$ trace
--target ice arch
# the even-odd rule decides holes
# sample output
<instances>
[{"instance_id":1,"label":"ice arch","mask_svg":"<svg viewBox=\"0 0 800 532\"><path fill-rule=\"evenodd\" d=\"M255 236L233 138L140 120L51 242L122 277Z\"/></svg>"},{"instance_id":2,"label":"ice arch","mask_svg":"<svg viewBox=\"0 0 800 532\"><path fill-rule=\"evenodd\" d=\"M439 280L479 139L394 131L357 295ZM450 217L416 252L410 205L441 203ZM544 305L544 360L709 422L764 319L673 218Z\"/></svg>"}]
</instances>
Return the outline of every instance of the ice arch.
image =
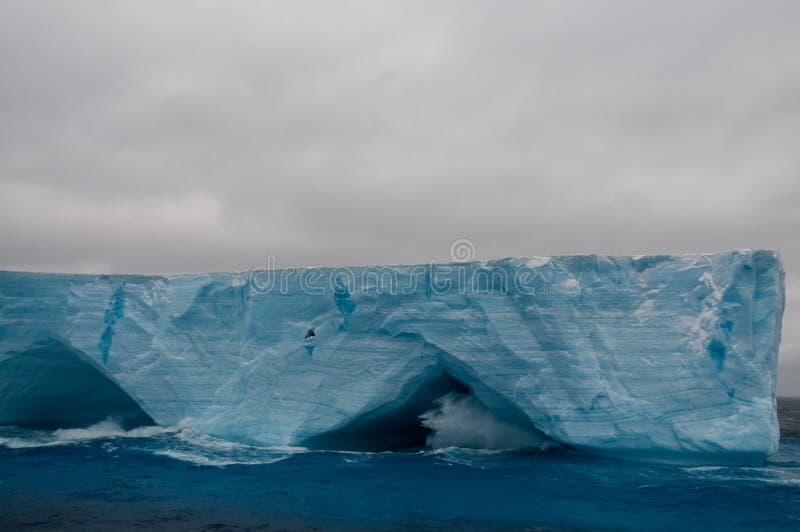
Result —
<instances>
[{"instance_id":1,"label":"ice arch","mask_svg":"<svg viewBox=\"0 0 800 532\"><path fill-rule=\"evenodd\" d=\"M4 398L0 404L0 425L15 425L29 428L46 429L85 427L111 417L126 429L137 426L154 424L152 418L125 392L114 382L101 372L85 354L58 341L50 340L33 344L27 351L0 358L0 397Z\"/></svg>"},{"instance_id":2,"label":"ice arch","mask_svg":"<svg viewBox=\"0 0 800 532\"><path fill-rule=\"evenodd\" d=\"M495 448L530 446L544 447L551 443L547 437L526 420L517 416L508 417L508 412L493 412L476 397L471 387L453 376L446 370L437 368L408 381L396 399L358 416L341 426L303 440L301 445L314 449L363 451L388 451L415 450L442 442L447 446L484 447L486 442L492 442Z\"/></svg>"}]
</instances>

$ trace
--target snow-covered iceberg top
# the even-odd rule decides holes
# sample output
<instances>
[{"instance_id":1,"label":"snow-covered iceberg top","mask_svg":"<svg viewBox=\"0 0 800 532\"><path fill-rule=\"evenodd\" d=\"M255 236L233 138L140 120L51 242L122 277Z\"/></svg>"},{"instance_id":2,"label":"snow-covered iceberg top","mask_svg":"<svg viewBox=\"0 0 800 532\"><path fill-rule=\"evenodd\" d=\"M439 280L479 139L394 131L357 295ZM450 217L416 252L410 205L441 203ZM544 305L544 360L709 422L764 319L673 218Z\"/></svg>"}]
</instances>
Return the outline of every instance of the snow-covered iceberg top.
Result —
<instances>
[{"instance_id":1,"label":"snow-covered iceberg top","mask_svg":"<svg viewBox=\"0 0 800 532\"><path fill-rule=\"evenodd\" d=\"M0 423L55 425L98 421L112 405L125 420L150 419L167 426L189 417L203 431L221 437L264 444L351 448L390 448L452 440L451 434L497 430L522 435L524 444L548 440L589 452L638 459L712 463L760 460L776 450L779 436L775 402L776 369L784 301L783 270L775 251L742 251L674 256L615 257L599 255L525 258L443 265L329 268L163 276L49 274L0 271ZM473 434L467 441L503 442L493 435ZM447 426L450 434L428 434ZM450 415L461 408L461 422Z\"/></svg>"}]
</instances>

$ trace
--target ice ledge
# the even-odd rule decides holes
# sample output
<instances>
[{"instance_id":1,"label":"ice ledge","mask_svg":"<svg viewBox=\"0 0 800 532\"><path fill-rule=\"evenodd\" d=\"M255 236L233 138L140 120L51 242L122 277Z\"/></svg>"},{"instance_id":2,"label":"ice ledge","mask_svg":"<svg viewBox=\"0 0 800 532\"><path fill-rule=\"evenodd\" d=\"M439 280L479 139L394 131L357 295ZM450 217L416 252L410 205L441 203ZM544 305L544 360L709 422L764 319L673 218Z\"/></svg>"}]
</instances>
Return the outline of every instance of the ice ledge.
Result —
<instances>
[{"instance_id":1,"label":"ice ledge","mask_svg":"<svg viewBox=\"0 0 800 532\"><path fill-rule=\"evenodd\" d=\"M160 424L171 424L189 416L207 432L225 437L278 445L294 444L347 427L365 415L405 401L415 393L414 384L443 369L501 419L529 425L555 441L592 453L641 459L708 463L757 461L777 450L778 434L775 400L776 367L784 301L783 270L775 251L737 250L722 253L620 257L597 255L515 258L464 264L306 269L284 276L288 270L158 276L120 275L73 275L0 272L0 379L41 343L53 340L86 356ZM12 392L0 383L0 403Z\"/></svg>"}]
</instances>

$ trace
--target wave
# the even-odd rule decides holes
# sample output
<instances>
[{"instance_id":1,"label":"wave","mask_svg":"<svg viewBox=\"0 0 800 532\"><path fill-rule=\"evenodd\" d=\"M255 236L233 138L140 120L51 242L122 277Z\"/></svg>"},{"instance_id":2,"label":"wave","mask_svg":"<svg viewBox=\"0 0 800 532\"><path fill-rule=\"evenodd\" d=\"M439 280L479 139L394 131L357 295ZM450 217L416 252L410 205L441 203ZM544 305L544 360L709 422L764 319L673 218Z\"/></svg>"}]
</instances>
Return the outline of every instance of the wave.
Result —
<instances>
[{"instance_id":1,"label":"wave","mask_svg":"<svg viewBox=\"0 0 800 532\"><path fill-rule=\"evenodd\" d=\"M554 445L553 441L534 429L510 423L498 418L474 396L456 393L450 393L436 400L437 407L421 415L422 424L431 430L431 434L427 437L427 445L433 449L453 448L466 448L486 450L497 450L523 448L532 448L543 450Z\"/></svg>"},{"instance_id":2,"label":"wave","mask_svg":"<svg viewBox=\"0 0 800 532\"><path fill-rule=\"evenodd\" d=\"M94 446L110 453L116 453L123 450L165 457L203 467L225 467L229 466L271 464L285 460L297 454L314 452L341 455L344 462L353 463L409 454L389 451L379 452L344 451L310 451L304 447L278 446L262 446L228 440L203 433L193 428L191 419L184 420L173 426L146 426L125 430L114 419L108 419L85 428L59 429L52 431L27 430L14 427L0 427L0 446L12 449L31 449L43 447ZM445 463L481 467L492 462L492 457L504 453L496 449L464 448L462 440L461 446L451 446L422 450L415 454L431 456ZM513 442L505 438L491 440L517 445L532 440L515 438ZM445 406L445 417L452 412ZM494 423L490 423L489 428L498 428ZM445 428L444 435L451 434Z\"/></svg>"},{"instance_id":3,"label":"wave","mask_svg":"<svg viewBox=\"0 0 800 532\"><path fill-rule=\"evenodd\" d=\"M146 438L164 434L172 433L182 430L180 426L169 427L155 426L149 426L137 427L126 431L121 427L119 423L112 419L107 419L96 424L86 428L60 429L55 430L52 434L56 441L65 442L76 442L87 441L106 438Z\"/></svg>"},{"instance_id":4,"label":"wave","mask_svg":"<svg viewBox=\"0 0 800 532\"><path fill-rule=\"evenodd\" d=\"M152 426L137 427L129 430L124 430L116 420L109 418L85 428L58 429L53 431L33 430L22 429L15 427L2 427L0 434L0 445L10 448L20 449L25 448L49 447L79 444L101 439L116 438L151 438L158 435L174 433L183 429L180 425L172 427Z\"/></svg>"},{"instance_id":5,"label":"wave","mask_svg":"<svg viewBox=\"0 0 800 532\"><path fill-rule=\"evenodd\" d=\"M233 465L253 465L273 463L284 460L295 454L309 452L305 447L273 446L261 446L232 441L219 438L188 428L176 432L166 445L152 450L154 454L165 456L197 465L222 467Z\"/></svg>"},{"instance_id":6,"label":"wave","mask_svg":"<svg viewBox=\"0 0 800 532\"><path fill-rule=\"evenodd\" d=\"M28 449L46 447L89 445L99 441L104 441L103 449L110 451L118 449L121 440L132 440L124 445L127 449L168 457L201 466L226 466L240 464L252 465L273 463L285 459L294 454L308 451L301 447L264 447L217 438L192 429L190 419L184 420L173 426L145 426L124 430L117 421L110 418L85 428L58 429L53 431L26 430L15 427L0 427L0 446L12 449Z\"/></svg>"}]
</instances>

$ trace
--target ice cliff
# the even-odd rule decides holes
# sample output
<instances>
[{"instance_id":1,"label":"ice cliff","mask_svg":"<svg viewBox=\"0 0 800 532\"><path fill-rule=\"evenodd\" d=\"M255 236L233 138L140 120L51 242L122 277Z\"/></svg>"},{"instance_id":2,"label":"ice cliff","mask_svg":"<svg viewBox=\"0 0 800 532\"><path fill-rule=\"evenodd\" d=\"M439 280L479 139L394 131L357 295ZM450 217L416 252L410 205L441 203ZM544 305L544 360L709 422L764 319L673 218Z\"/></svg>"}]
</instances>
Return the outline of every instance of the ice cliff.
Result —
<instances>
[{"instance_id":1,"label":"ice cliff","mask_svg":"<svg viewBox=\"0 0 800 532\"><path fill-rule=\"evenodd\" d=\"M271 445L300 445L325 448L388 449L449 440L430 431L455 424L446 415L459 405L479 405L457 431L473 431L479 446L493 437L479 432L501 426L524 434L526 443L549 440L583 451L626 458L703 463L758 461L776 450L778 441L775 394L777 360L784 300L782 265L775 251L742 251L674 256L614 257L601 255L525 258L447 265L367 267L152 276L122 275L77 275L0 272L0 424L56 426L88 424L111 414L130 424L151 421L167 426L188 418L203 431L222 437ZM475 422L493 416L492 424Z\"/></svg>"}]
</instances>

